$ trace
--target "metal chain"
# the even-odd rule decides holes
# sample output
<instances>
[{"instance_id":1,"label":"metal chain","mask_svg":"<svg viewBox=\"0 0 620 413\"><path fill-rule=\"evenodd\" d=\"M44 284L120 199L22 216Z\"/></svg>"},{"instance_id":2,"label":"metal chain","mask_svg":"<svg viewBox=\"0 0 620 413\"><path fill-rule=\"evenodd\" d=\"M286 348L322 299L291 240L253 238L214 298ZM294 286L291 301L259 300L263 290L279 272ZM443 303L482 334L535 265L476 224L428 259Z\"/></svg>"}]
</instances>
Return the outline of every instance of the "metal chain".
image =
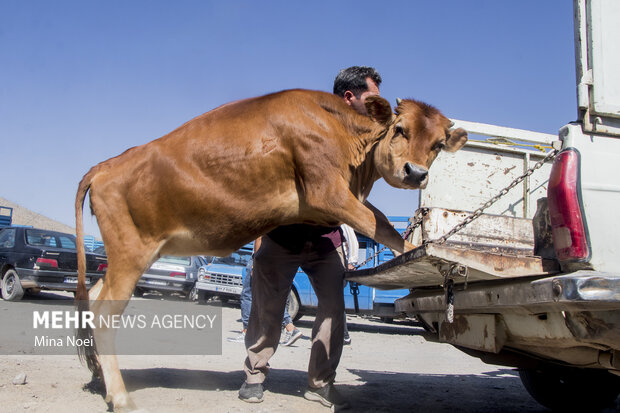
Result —
<instances>
[{"instance_id":1,"label":"metal chain","mask_svg":"<svg viewBox=\"0 0 620 413\"><path fill-rule=\"evenodd\" d=\"M495 203L526 178L530 176L535 171L540 168L548 161L554 159L559 151L553 148L545 157L499 192L499 193L490 199L464 219L447 233L435 240L427 240L423 241L422 246L430 244L436 244L440 245L446 242L447 239L461 230L466 226L483 214L483 212ZM402 236L405 240L414 229L421 225L424 218L429 212L429 208L420 208L416 213L416 217L406 229ZM388 246L385 246L355 267L355 271L372 260L382 252L386 250Z\"/></svg>"},{"instance_id":2,"label":"metal chain","mask_svg":"<svg viewBox=\"0 0 620 413\"><path fill-rule=\"evenodd\" d=\"M466 226L483 214L483 212L495 203L512 189L528 177L536 170L542 167L547 162L555 158L559 151L557 149L553 149L541 160L528 170L522 175L518 177L496 195L490 199L464 219L447 233L440 237L434 240L426 240L421 245L436 244L440 245L446 242L447 239L461 230Z\"/></svg>"},{"instance_id":3,"label":"metal chain","mask_svg":"<svg viewBox=\"0 0 620 413\"><path fill-rule=\"evenodd\" d=\"M487 209L516 186L538 169L545 163L555 157L559 151L553 148L546 156L523 174L515 179L510 184L464 219L447 233L437 239L424 241L421 245L436 244L441 245L450 237L461 230L470 223L482 215L483 211ZM444 278L445 304L446 303L445 315L447 323L453 323L454 319L455 306L454 281L454 275L465 276L465 288L467 288L467 267L463 267L463 271L453 264L448 271L442 271Z\"/></svg>"}]
</instances>

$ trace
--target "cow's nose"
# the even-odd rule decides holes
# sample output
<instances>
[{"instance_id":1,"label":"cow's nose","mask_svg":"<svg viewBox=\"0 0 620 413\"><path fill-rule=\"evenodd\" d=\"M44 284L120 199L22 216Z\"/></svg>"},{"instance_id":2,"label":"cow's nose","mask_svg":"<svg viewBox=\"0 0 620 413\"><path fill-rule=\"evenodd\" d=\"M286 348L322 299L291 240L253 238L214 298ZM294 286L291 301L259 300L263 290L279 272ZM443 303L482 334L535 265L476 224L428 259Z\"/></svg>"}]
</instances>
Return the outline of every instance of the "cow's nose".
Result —
<instances>
[{"instance_id":1,"label":"cow's nose","mask_svg":"<svg viewBox=\"0 0 620 413\"><path fill-rule=\"evenodd\" d=\"M404 167L404 171L405 175L404 180L409 183L414 185L418 185L422 183L426 179L428 175L428 170L420 167L409 162L407 162Z\"/></svg>"}]
</instances>

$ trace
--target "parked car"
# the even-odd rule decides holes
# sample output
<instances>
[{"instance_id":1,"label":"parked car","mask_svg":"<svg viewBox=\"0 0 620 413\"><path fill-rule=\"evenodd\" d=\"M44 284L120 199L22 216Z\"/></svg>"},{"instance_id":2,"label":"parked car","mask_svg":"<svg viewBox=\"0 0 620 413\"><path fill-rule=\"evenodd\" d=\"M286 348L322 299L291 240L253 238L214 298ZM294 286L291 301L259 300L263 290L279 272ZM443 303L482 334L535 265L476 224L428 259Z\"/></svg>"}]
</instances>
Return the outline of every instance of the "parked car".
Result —
<instances>
[{"instance_id":1,"label":"parked car","mask_svg":"<svg viewBox=\"0 0 620 413\"><path fill-rule=\"evenodd\" d=\"M20 227L5 227L0 230L0 268L2 279L0 286L2 298L9 301L21 300L25 292L36 294L43 289L52 290L75 291L77 286L77 266L76 237L70 234L34 228ZM91 286L104 275L107 268L107 260L105 256L92 253L86 253L86 262L87 266L86 281L87 286Z\"/></svg>"},{"instance_id":2,"label":"parked car","mask_svg":"<svg viewBox=\"0 0 620 413\"><path fill-rule=\"evenodd\" d=\"M245 274L247 264L251 258L253 250L252 244L248 244L239 250L226 257L214 257L211 263L200 268L196 288L199 302L204 303L214 296L219 296L224 302L231 298L239 299L242 290L243 278Z\"/></svg>"},{"instance_id":3,"label":"parked car","mask_svg":"<svg viewBox=\"0 0 620 413\"><path fill-rule=\"evenodd\" d=\"M200 267L208 264L208 259L203 256L163 256L154 263L151 266L140 278L134 291L134 295L138 297L143 296L145 292L150 292L154 291L164 293L170 293L174 292L186 295L191 301L196 298L194 287L198 276L198 272Z\"/></svg>"}]
</instances>

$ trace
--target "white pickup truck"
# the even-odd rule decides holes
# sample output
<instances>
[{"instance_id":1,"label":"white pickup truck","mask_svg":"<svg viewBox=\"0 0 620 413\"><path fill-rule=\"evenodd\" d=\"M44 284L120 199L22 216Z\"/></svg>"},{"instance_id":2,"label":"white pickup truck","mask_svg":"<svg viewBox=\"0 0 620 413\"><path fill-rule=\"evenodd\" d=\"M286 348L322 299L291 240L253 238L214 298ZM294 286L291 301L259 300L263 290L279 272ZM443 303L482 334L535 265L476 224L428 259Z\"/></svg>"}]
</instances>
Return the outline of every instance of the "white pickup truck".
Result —
<instances>
[{"instance_id":1,"label":"white pickup truck","mask_svg":"<svg viewBox=\"0 0 620 413\"><path fill-rule=\"evenodd\" d=\"M419 210L411 221L417 225L409 239L417 248L375 268L348 273L347 280L382 289L409 288L410 294L396 301L396 311L415 317L441 341L451 343L471 355L490 363L518 367L523 383L532 396L546 407L560 411L594 411L612 403L620 392L620 221L617 214L620 209L620 18L620 0L575 0L575 33L577 66L578 120L561 128L557 136L455 120L456 125L469 130L470 140L465 148L455 154L442 154L433 165L428 186L420 192ZM545 158L549 160L520 181L515 180ZM466 224L446 239L441 238L465 219ZM503 190L517 181L510 191ZM483 212L478 208L487 202Z\"/></svg>"}]
</instances>

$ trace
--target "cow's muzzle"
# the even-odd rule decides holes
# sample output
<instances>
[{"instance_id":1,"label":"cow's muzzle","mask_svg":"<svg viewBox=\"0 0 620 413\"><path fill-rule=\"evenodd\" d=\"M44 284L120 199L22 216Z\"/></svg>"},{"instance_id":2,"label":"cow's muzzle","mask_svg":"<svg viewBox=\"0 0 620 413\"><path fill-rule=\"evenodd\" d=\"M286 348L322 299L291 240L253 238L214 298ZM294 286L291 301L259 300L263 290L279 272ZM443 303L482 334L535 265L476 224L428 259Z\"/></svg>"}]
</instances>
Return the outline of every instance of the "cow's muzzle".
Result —
<instances>
[{"instance_id":1,"label":"cow's muzzle","mask_svg":"<svg viewBox=\"0 0 620 413\"><path fill-rule=\"evenodd\" d=\"M409 162L407 162L404 167L404 182L407 184L417 188L418 187L425 186L428 176L428 171L426 168L422 168Z\"/></svg>"}]
</instances>

